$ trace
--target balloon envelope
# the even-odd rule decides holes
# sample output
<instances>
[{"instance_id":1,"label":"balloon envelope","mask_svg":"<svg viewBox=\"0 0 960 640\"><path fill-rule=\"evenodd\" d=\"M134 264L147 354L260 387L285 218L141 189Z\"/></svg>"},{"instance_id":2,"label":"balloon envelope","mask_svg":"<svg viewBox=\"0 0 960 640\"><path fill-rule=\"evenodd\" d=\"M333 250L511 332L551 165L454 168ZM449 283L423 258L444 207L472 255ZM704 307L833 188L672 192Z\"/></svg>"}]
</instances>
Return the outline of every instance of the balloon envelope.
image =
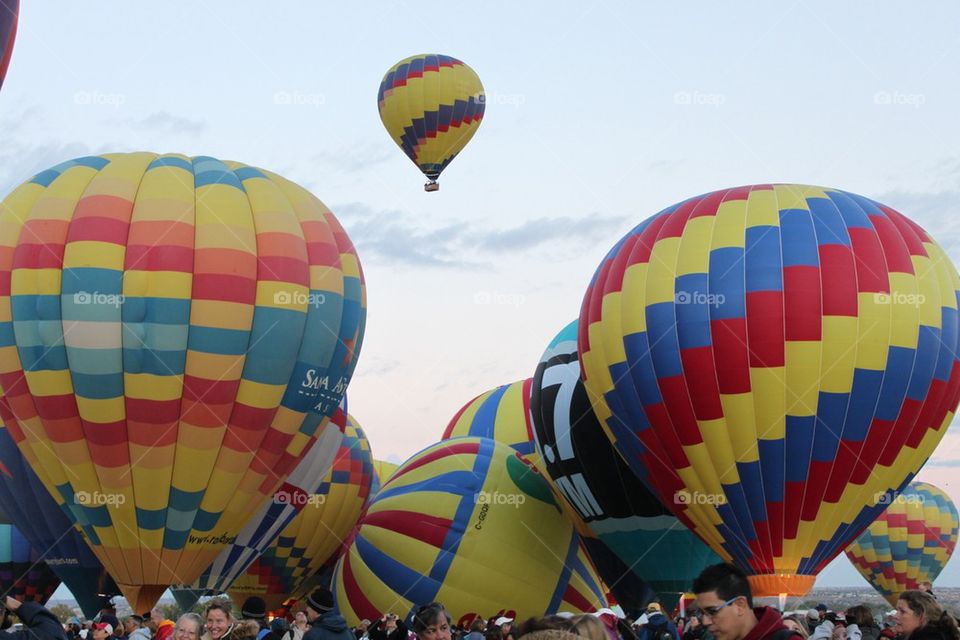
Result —
<instances>
[{"instance_id":1,"label":"balloon envelope","mask_svg":"<svg viewBox=\"0 0 960 640\"><path fill-rule=\"evenodd\" d=\"M600 584L583 551L573 526L554 501L549 485L515 451L488 438L463 437L440 442L413 456L398 469L366 510L354 537L336 569L335 597L340 611L351 625L392 611L409 620L419 604L442 601L456 622L469 622L474 616L498 612L536 616L559 611L588 612L607 605Z\"/></svg>"},{"instance_id":2,"label":"balloon envelope","mask_svg":"<svg viewBox=\"0 0 960 640\"><path fill-rule=\"evenodd\" d=\"M370 492L371 497L376 495L379 491L380 487L384 484L399 467L399 465L383 460L375 460L373 462L373 480Z\"/></svg>"},{"instance_id":3,"label":"balloon envelope","mask_svg":"<svg viewBox=\"0 0 960 640\"><path fill-rule=\"evenodd\" d=\"M12 524L2 523L0 527L0 582L3 586L3 594L22 601L34 601L44 604L60 584L60 580L43 560L40 552L31 546L26 537Z\"/></svg>"},{"instance_id":4,"label":"balloon envelope","mask_svg":"<svg viewBox=\"0 0 960 640\"><path fill-rule=\"evenodd\" d=\"M803 594L811 587L817 573L862 531L919 470L945 432L960 398L957 316L958 272L927 232L895 210L861 196L833 189L798 185L757 185L717 191L681 202L644 221L614 246L597 270L582 303L578 344L586 386L598 418L630 467L672 511L718 553L750 574L754 595Z\"/></svg>"},{"instance_id":5,"label":"balloon envelope","mask_svg":"<svg viewBox=\"0 0 960 640\"><path fill-rule=\"evenodd\" d=\"M918 589L920 582L934 582L950 558L956 546L960 524L956 505L941 489L924 482L912 482L890 505L846 550L847 557L870 584L895 607L900 592Z\"/></svg>"},{"instance_id":6,"label":"balloon envelope","mask_svg":"<svg viewBox=\"0 0 960 640\"><path fill-rule=\"evenodd\" d=\"M0 508L28 541L32 548L43 552L44 563L69 589L86 617L91 619L101 610L105 598L120 594L117 586L88 545L29 466L5 427L0 426Z\"/></svg>"},{"instance_id":7,"label":"balloon envelope","mask_svg":"<svg viewBox=\"0 0 960 640\"><path fill-rule=\"evenodd\" d=\"M357 523L370 495L374 477L373 460L369 442L363 430L353 417L348 415L341 444L331 468L300 512L239 579L234 582L229 591L235 602L254 595L264 598L270 611L276 609L288 598L308 595L307 582L335 560Z\"/></svg>"},{"instance_id":8,"label":"balloon envelope","mask_svg":"<svg viewBox=\"0 0 960 640\"><path fill-rule=\"evenodd\" d=\"M578 321L572 321L550 342L537 367L531 387L531 412L537 449L543 462L540 467L585 530L584 543L602 578L622 605L635 610L647 604L649 588L658 593L663 606L671 609L705 567L720 562L719 558L660 502L633 473L608 440L594 413L581 379L576 344Z\"/></svg>"},{"instance_id":9,"label":"balloon envelope","mask_svg":"<svg viewBox=\"0 0 960 640\"><path fill-rule=\"evenodd\" d=\"M386 72L378 92L378 108L382 122L391 138L431 181L436 181L440 174L473 137L484 115L485 103L483 87L477 74L460 60L440 54L423 54L407 58L397 63Z\"/></svg>"},{"instance_id":10,"label":"balloon envelope","mask_svg":"<svg viewBox=\"0 0 960 640\"><path fill-rule=\"evenodd\" d=\"M92 547L136 611L148 610L170 584L192 583L293 470L319 427L336 410L355 365L365 322L365 290L355 250L332 213L308 191L269 171L209 157L131 153L76 158L39 173L11 193L0 208L0 313L5 320L0 355L1 414L18 446L48 490L80 526Z\"/></svg>"},{"instance_id":11,"label":"balloon envelope","mask_svg":"<svg viewBox=\"0 0 960 640\"><path fill-rule=\"evenodd\" d=\"M0 85L1 87L6 75L12 55L17 29L19 18L19 0L0 0Z\"/></svg>"}]
</instances>

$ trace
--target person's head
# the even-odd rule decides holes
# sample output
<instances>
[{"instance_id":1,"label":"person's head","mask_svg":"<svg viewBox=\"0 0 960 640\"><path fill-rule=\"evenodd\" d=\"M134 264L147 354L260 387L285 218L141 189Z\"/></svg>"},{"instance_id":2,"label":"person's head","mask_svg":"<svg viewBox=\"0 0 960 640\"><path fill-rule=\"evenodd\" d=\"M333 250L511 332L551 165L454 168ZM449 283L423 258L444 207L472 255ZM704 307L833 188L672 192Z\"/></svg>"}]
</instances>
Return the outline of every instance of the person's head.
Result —
<instances>
[{"instance_id":1,"label":"person's head","mask_svg":"<svg viewBox=\"0 0 960 640\"><path fill-rule=\"evenodd\" d=\"M596 616L589 614L574 617L570 631L579 636L588 640L607 640L607 634L604 626Z\"/></svg>"},{"instance_id":2,"label":"person's head","mask_svg":"<svg viewBox=\"0 0 960 640\"><path fill-rule=\"evenodd\" d=\"M153 608L150 612L150 617L154 624L158 626L165 620L165 616L161 609L157 608Z\"/></svg>"},{"instance_id":3,"label":"person's head","mask_svg":"<svg viewBox=\"0 0 960 640\"><path fill-rule=\"evenodd\" d=\"M809 637L809 631L805 619L798 614L792 614L794 615L789 615L783 618L782 623L788 628L797 632L802 636L803 640L807 640Z\"/></svg>"},{"instance_id":4,"label":"person's head","mask_svg":"<svg viewBox=\"0 0 960 640\"><path fill-rule=\"evenodd\" d=\"M241 608L241 618L245 620L255 620L260 621L265 619L266 613L266 604L262 597L252 596L245 600Z\"/></svg>"},{"instance_id":5,"label":"person's head","mask_svg":"<svg viewBox=\"0 0 960 640\"><path fill-rule=\"evenodd\" d=\"M394 613L387 613L384 622L383 626L388 632L393 631L397 627L397 623L399 616Z\"/></svg>"},{"instance_id":6,"label":"person's head","mask_svg":"<svg viewBox=\"0 0 960 640\"><path fill-rule=\"evenodd\" d=\"M294 614L294 624L303 628L308 622L306 612L302 610L298 611ZM367 622L369 625L369 621L364 621Z\"/></svg>"},{"instance_id":7,"label":"person's head","mask_svg":"<svg viewBox=\"0 0 960 640\"><path fill-rule=\"evenodd\" d=\"M660 603L656 602L651 602L647 605L646 612L648 616L660 613L662 613L662 609Z\"/></svg>"},{"instance_id":8,"label":"person's head","mask_svg":"<svg viewBox=\"0 0 960 640\"><path fill-rule=\"evenodd\" d=\"M901 593L898 600L894 617L896 632L902 636L908 637L918 629L931 625L947 629L950 637L957 638L960 634L957 628L957 622L937 601L932 594L917 590L912 590Z\"/></svg>"},{"instance_id":9,"label":"person's head","mask_svg":"<svg viewBox=\"0 0 960 640\"><path fill-rule=\"evenodd\" d=\"M155 620L152 614L152 611L146 612L140 616L142 623L144 627L150 630L151 635L155 635L158 628L159 622Z\"/></svg>"},{"instance_id":10,"label":"person's head","mask_svg":"<svg viewBox=\"0 0 960 640\"><path fill-rule=\"evenodd\" d=\"M847 624L855 624L861 627L875 624L874 616L870 610L866 605L857 605L847 609L845 613L845 620Z\"/></svg>"},{"instance_id":11,"label":"person's head","mask_svg":"<svg viewBox=\"0 0 960 640\"><path fill-rule=\"evenodd\" d=\"M283 634L290 628L285 618L281 617L277 617L271 622L270 627L271 631L277 634Z\"/></svg>"},{"instance_id":12,"label":"person's head","mask_svg":"<svg viewBox=\"0 0 960 640\"><path fill-rule=\"evenodd\" d=\"M540 618L529 618L519 626L519 632L517 637L523 637L535 632L549 630L556 630L569 631L573 623L573 618L559 615L551 615Z\"/></svg>"},{"instance_id":13,"label":"person's head","mask_svg":"<svg viewBox=\"0 0 960 640\"><path fill-rule=\"evenodd\" d=\"M206 607L204 614L204 621L207 632L213 640L220 640L229 633L232 629L234 621L231 611L225 603L221 602L213 602Z\"/></svg>"},{"instance_id":14,"label":"person's head","mask_svg":"<svg viewBox=\"0 0 960 640\"><path fill-rule=\"evenodd\" d=\"M831 635L831 640L846 640L847 636L846 629L845 625L837 624L833 629Z\"/></svg>"},{"instance_id":15,"label":"person's head","mask_svg":"<svg viewBox=\"0 0 960 640\"><path fill-rule=\"evenodd\" d=\"M918 584L918 590L928 593L932 593L932 583L929 581L923 581Z\"/></svg>"},{"instance_id":16,"label":"person's head","mask_svg":"<svg viewBox=\"0 0 960 640\"><path fill-rule=\"evenodd\" d=\"M369 620L365 619L361 620L357 627L357 629L361 631L362 632L366 632L371 624Z\"/></svg>"},{"instance_id":17,"label":"person's head","mask_svg":"<svg viewBox=\"0 0 960 640\"><path fill-rule=\"evenodd\" d=\"M716 640L742 640L757 623L757 619L752 609L753 605L751 590L746 575L739 569L730 563L722 563L707 567L694 581L693 590L696 596L701 622L707 627Z\"/></svg>"},{"instance_id":18,"label":"person's head","mask_svg":"<svg viewBox=\"0 0 960 640\"><path fill-rule=\"evenodd\" d=\"M485 628L485 623L483 619L478 617L474 619L470 626L470 632L478 632L482 633Z\"/></svg>"},{"instance_id":19,"label":"person's head","mask_svg":"<svg viewBox=\"0 0 960 640\"><path fill-rule=\"evenodd\" d=\"M319 587L313 591L307 599L306 606L306 611L307 619L311 624L317 619L323 615L333 610L334 603L332 593L327 588Z\"/></svg>"},{"instance_id":20,"label":"person's head","mask_svg":"<svg viewBox=\"0 0 960 640\"><path fill-rule=\"evenodd\" d=\"M495 621L494 625L501 630L501 633L504 637L511 632L512 627L514 619L506 616L501 616Z\"/></svg>"},{"instance_id":21,"label":"person's head","mask_svg":"<svg viewBox=\"0 0 960 640\"><path fill-rule=\"evenodd\" d=\"M687 629L696 629L701 625L700 620L696 616L692 616L689 620L687 625Z\"/></svg>"},{"instance_id":22,"label":"person's head","mask_svg":"<svg viewBox=\"0 0 960 640\"><path fill-rule=\"evenodd\" d=\"M259 621L254 619L248 619L240 622L238 626L240 638L249 639L255 639L259 633L260 629Z\"/></svg>"},{"instance_id":23,"label":"person's head","mask_svg":"<svg viewBox=\"0 0 960 640\"><path fill-rule=\"evenodd\" d=\"M816 606L816 610L818 611L818 616L821 621L825 619L828 611L827 606L821 603Z\"/></svg>"},{"instance_id":24,"label":"person's head","mask_svg":"<svg viewBox=\"0 0 960 640\"><path fill-rule=\"evenodd\" d=\"M185 613L177 620L174 631L173 640L199 640L201 634L202 620L198 614L194 613Z\"/></svg>"},{"instance_id":25,"label":"person's head","mask_svg":"<svg viewBox=\"0 0 960 640\"><path fill-rule=\"evenodd\" d=\"M126 617L123 623L125 633L128 634L133 633L137 629L141 628L142 624L142 618L137 615L133 615Z\"/></svg>"},{"instance_id":26,"label":"person's head","mask_svg":"<svg viewBox=\"0 0 960 640\"><path fill-rule=\"evenodd\" d=\"M420 640L451 640L451 617L442 604L438 602L433 602L419 608L412 619L413 630Z\"/></svg>"},{"instance_id":27,"label":"person's head","mask_svg":"<svg viewBox=\"0 0 960 640\"><path fill-rule=\"evenodd\" d=\"M107 640L113 633L113 627L109 623L103 622L93 623L92 632L92 636L93 640Z\"/></svg>"}]
</instances>

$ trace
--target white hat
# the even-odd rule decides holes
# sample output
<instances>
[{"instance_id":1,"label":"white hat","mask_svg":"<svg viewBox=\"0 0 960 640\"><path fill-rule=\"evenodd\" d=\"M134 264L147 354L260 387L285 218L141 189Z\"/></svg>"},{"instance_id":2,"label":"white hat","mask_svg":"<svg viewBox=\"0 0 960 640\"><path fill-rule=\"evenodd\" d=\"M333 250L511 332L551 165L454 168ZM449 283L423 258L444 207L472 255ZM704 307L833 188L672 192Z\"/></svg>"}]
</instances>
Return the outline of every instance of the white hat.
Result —
<instances>
[{"instance_id":1,"label":"white hat","mask_svg":"<svg viewBox=\"0 0 960 640\"><path fill-rule=\"evenodd\" d=\"M500 616L502 617L497 618L494 624L494 625L498 627L503 625L504 624L513 622L513 618L509 618L504 616Z\"/></svg>"}]
</instances>

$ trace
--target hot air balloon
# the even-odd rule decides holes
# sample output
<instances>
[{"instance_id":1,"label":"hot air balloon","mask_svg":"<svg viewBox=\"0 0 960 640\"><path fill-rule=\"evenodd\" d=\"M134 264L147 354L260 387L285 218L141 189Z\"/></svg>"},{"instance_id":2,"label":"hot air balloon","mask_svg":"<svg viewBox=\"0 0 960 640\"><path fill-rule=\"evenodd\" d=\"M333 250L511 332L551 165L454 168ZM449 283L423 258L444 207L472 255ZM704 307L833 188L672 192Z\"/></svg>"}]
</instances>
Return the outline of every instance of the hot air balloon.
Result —
<instances>
[{"instance_id":1,"label":"hot air balloon","mask_svg":"<svg viewBox=\"0 0 960 640\"><path fill-rule=\"evenodd\" d=\"M721 560L664 506L636 477L608 440L594 413L581 379L576 342L578 323L575 319L552 340L541 358L532 381L530 405L536 445L542 461L541 469L587 533L581 536L602 578L622 605L635 609L647 605L641 599L650 588L657 593L661 603L667 610L672 609L702 570Z\"/></svg>"},{"instance_id":2,"label":"hot air balloon","mask_svg":"<svg viewBox=\"0 0 960 640\"><path fill-rule=\"evenodd\" d=\"M530 396L532 379L527 379L500 386L479 395L463 406L451 420L443 433L444 440L456 437L471 436L491 438L514 449L537 467L541 464L540 457L535 446L532 425L530 421Z\"/></svg>"},{"instance_id":3,"label":"hot air balloon","mask_svg":"<svg viewBox=\"0 0 960 640\"><path fill-rule=\"evenodd\" d=\"M955 549L958 536L958 511L952 500L939 488L924 482L912 482L862 534L857 540L846 549L846 555L861 574L893 607L902 591L918 589L920 583L927 581L932 583L939 575Z\"/></svg>"},{"instance_id":4,"label":"hot air balloon","mask_svg":"<svg viewBox=\"0 0 960 640\"><path fill-rule=\"evenodd\" d=\"M384 484L399 467L399 465L383 460L375 460L373 462L373 478L370 493L371 496L375 496L379 491L380 487Z\"/></svg>"},{"instance_id":5,"label":"hot air balloon","mask_svg":"<svg viewBox=\"0 0 960 640\"><path fill-rule=\"evenodd\" d=\"M19 0L0 0L0 85L1 87L6 75L12 55L17 29L19 18Z\"/></svg>"},{"instance_id":6,"label":"hot air balloon","mask_svg":"<svg viewBox=\"0 0 960 640\"><path fill-rule=\"evenodd\" d=\"M3 585L3 594L22 601L35 601L42 604L47 601L60 584L60 580L44 561L40 551L32 547L26 537L14 525L4 521L0 526L0 585ZM7 520L6 515L2 514L0 519Z\"/></svg>"},{"instance_id":7,"label":"hot air balloon","mask_svg":"<svg viewBox=\"0 0 960 640\"><path fill-rule=\"evenodd\" d=\"M1 418L41 481L83 531L92 548L136 611L150 609L169 584L191 583L284 481L339 403L355 366L365 323L365 287L355 250L332 213L312 194L276 174L242 164L205 157L132 153L77 158L40 173L13 191L0 206L0 315L4 320L0 353Z\"/></svg>"},{"instance_id":8,"label":"hot air balloon","mask_svg":"<svg viewBox=\"0 0 960 640\"><path fill-rule=\"evenodd\" d=\"M214 561L190 587L194 592L225 593L230 586L277 538L298 513L309 506L310 496L318 491L331 471L335 459L340 449L347 420L345 395L344 400L323 428L295 469L274 494L272 500L264 504L247 523L234 542L223 549Z\"/></svg>"},{"instance_id":9,"label":"hot air balloon","mask_svg":"<svg viewBox=\"0 0 960 640\"><path fill-rule=\"evenodd\" d=\"M44 563L70 590L85 616L92 619L100 610L105 599L119 594L116 584L106 572L103 566L26 462L6 428L0 426L0 507L17 529L27 540L32 548L42 552Z\"/></svg>"},{"instance_id":10,"label":"hot air balloon","mask_svg":"<svg viewBox=\"0 0 960 640\"><path fill-rule=\"evenodd\" d=\"M463 437L440 442L411 457L393 475L367 509L345 555L338 562L335 577L335 597L339 610L351 626L363 618L374 619L390 610L409 619L419 605L433 601L442 601L457 622L467 623L479 614L536 616L559 611L588 612L607 605L598 578L587 560L573 526L556 504L547 482L515 451L488 438Z\"/></svg>"},{"instance_id":11,"label":"hot air balloon","mask_svg":"<svg viewBox=\"0 0 960 640\"><path fill-rule=\"evenodd\" d=\"M861 533L919 470L941 438L960 399L957 316L958 273L941 248L920 227L895 210L861 196L833 189L800 185L757 185L717 191L681 202L644 221L615 245L593 276L581 309L578 343L585 384L596 414L621 455L658 498L724 559L730 559L749 574L755 595L805 594L820 570Z\"/></svg>"},{"instance_id":12,"label":"hot air balloon","mask_svg":"<svg viewBox=\"0 0 960 640\"><path fill-rule=\"evenodd\" d=\"M229 593L234 601L241 602L247 597L255 595L264 598L268 610L278 609L288 597L308 594L307 582L335 560L344 542L355 527L369 496L374 477L373 460L369 443L363 430L353 417L348 415L342 441L332 466L318 487L309 497L307 504L256 561L230 586Z\"/></svg>"},{"instance_id":13,"label":"hot air balloon","mask_svg":"<svg viewBox=\"0 0 960 640\"><path fill-rule=\"evenodd\" d=\"M466 64L452 57L438 54L423 54L407 58L397 63L386 72L378 92L378 109L383 124L392 139L425 175L430 181L424 186L427 192L439 190L438 176L473 137L484 115L485 99L483 87L477 74Z\"/></svg>"}]
</instances>

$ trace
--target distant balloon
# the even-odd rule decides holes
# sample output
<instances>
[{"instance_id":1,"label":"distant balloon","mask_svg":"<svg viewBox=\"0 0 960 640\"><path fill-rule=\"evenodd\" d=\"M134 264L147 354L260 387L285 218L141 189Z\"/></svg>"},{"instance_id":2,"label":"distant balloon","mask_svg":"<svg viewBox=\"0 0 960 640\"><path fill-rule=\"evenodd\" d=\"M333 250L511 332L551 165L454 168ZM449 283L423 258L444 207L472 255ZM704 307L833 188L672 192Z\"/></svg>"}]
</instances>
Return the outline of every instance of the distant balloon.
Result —
<instances>
[{"instance_id":1,"label":"distant balloon","mask_svg":"<svg viewBox=\"0 0 960 640\"><path fill-rule=\"evenodd\" d=\"M380 487L384 484L399 467L399 465L387 461L374 459L373 462L373 482L371 488L371 496L376 495L379 491Z\"/></svg>"},{"instance_id":2,"label":"distant balloon","mask_svg":"<svg viewBox=\"0 0 960 640\"><path fill-rule=\"evenodd\" d=\"M572 524L555 503L548 484L517 452L488 438L463 437L440 442L411 457L393 475L367 509L346 553L336 567L335 596L340 612L352 626L364 618L372 620L387 612L394 612L409 620L418 606L436 600L444 603L456 622L464 623L481 614L538 616L559 611L588 612L607 605L599 580L586 558Z\"/></svg>"},{"instance_id":3,"label":"distant balloon","mask_svg":"<svg viewBox=\"0 0 960 640\"><path fill-rule=\"evenodd\" d=\"M0 507L33 549L42 550L45 565L68 587L86 617L91 618L99 612L106 598L120 594L117 586L88 545L29 466L5 427L0 424Z\"/></svg>"},{"instance_id":4,"label":"distant balloon","mask_svg":"<svg viewBox=\"0 0 960 640\"><path fill-rule=\"evenodd\" d=\"M381 120L392 139L429 179L425 189L432 192L438 189L437 177L473 137L484 115L485 99L483 87L478 76L469 66L452 57L438 54L423 54L404 59L389 69L382 80L378 93L378 106Z\"/></svg>"},{"instance_id":5,"label":"distant balloon","mask_svg":"<svg viewBox=\"0 0 960 640\"><path fill-rule=\"evenodd\" d=\"M913 481L846 551L847 557L872 586L894 607L900 593L906 590L915 590L924 581L934 582L950 558L956 546L960 525L956 504L940 489L927 483Z\"/></svg>"},{"instance_id":6,"label":"distant balloon","mask_svg":"<svg viewBox=\"0 0 960 640\"><path fill-rule=\"evenodd\" d=\"M574 517L587 530L583 541L602 578L623 606L635 609L645 606L644 584L657 593L663 607L673 608L704 567L720 562L719 558L663 505L632 472L606 437L594 413L581 379L576 344L578 323L575 319L552 340L541 358L533 378L530 403L536 443L542 462L541 469L567 504ZM608 558L611 550L616 558Z\"/></svg>"},{"instance_id":7,"label":"distant balloon","mask_svg":"<svg viewBox=\"0 0 960 640\"><path fill-rule=\"evenodd\" d=\"M491 438L514 449L539 468L541 461L534 442L533 428L530 419L530 398L532 379L527 379L496 387L477 396L462 407L448 424L442 436L444 440L456 437L471 436Z\"/></svg>"},{"instance_id":8,"label":"distant balloon","mask_svg":"<svg viewBox=\"0 0 960 640\"><path fill-rule=\"evenodd\" d=\"M278 175L246 165L204 157L131 153L77 158L41 172L12 192L0 207L0 348L0 417L40 480L77 524L136 612L150 609L169 584L194 581L294 469L318 430L336 409L355 367L365 324L365 287L356 251L334 215L311 193Z\"/></svg>"},{"instance_id":9,"label":"distant balloon","mask_svg":"<svg viewBox=\"0 0 960 640\"><path fill-rule=\"evenodd\" d=\"M60 580L43 560L40 552L31 546L25 536L11 523L0 524L0 583L3 595L13 597L18 600L45 603L60 584Z\"/></svg>"},{"instance_id":10,"label":"distant balloon","mask_svg":"<svg viewBox=\"0 0 960 640\"><path fill-rule=\"evenodd\" d=\"M621 455L658 498L719 555L749 573L754 595L806 594L819 572L866 528L920 469L946 431L960 399L960 371L957 302L960 277L950 259L922 228L891 208L856 194L814 186L764 184L721 190L679 202L640 224L615 245L598 267L582 304L578 343L585 384L596 414Z\"/></svg>"},{"instance_id":11,"label":"distant balloon","mask_svg":"<svg viewBox=\"0 0 960 640\"><path fill-rule=\"evenodd\" d=\"M271 501L263 505L247 523L234 542L226 547L213 562L189 588L198 592L209 591L213 593L224 593L275 540L297 515L310 506L311 496L321 489L328 480L336 457L340 450L347 421L347 415L344 410L347 401L345 397L331 418L319 432L317 438L309 445L309 449L296 468L274 494Z\"/></svg>"},{"instance_id":12,"label":"distant balloon","mask_svg":"<svg viewBox=\"0 0 960 640\"><path fill-rule=\"evenodd\" d=\"M370 445L363 430L353 417L348 415L342 441L332 467L313 494L308 497L307 504L264 552L230 587L229 594L236 602L253 595L263 597L269 610L278 609L287 598L303 596L305 582L334 561L342 549L342 545L354 529L370 495L374 474Z\"/></svg>"},{"instance_id":13,"label":"distant balloon","mask_svg":"<svg viewBox=\"0 0 960 640\"><path fill-rule=\"evenodd\" d=\"M2 86L4 80L11 60L17 29L19 18L19 0L0 0L0 86Z\"/></svg>"}]
</instances>

